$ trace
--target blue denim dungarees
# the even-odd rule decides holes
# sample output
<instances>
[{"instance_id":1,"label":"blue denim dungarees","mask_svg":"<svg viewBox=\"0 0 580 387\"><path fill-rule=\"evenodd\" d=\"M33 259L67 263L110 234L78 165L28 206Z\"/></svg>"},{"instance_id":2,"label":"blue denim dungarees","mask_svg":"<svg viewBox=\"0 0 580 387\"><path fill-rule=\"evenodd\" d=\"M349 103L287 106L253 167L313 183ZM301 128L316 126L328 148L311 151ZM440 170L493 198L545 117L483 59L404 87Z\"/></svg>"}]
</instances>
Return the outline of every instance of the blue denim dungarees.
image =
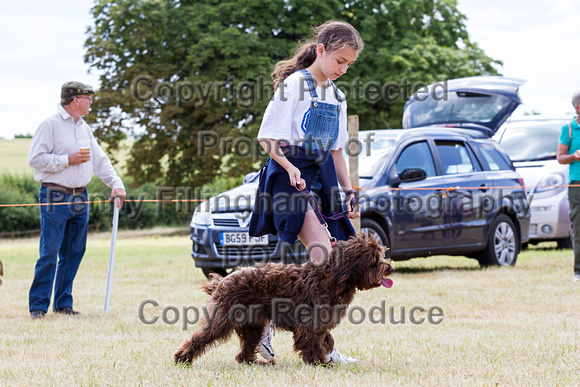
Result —
<instances>
[{"instance_id":1,"label":"blue denim dungarees","mask_svg":"<svg viewBox=\"0 0 580 387\"><path fill-rule=\"evenodd\" d=\"M339 128L340 106L343 100L333 82L329 79L339 105L331 104L317 101L318 97L315 84L311 74L306 70L300 70L304 76L312 99L307 119L303 145L305 149L309 150L318 149L329 153L335 144L338 137ZM322 188L320 175L320 171L318 171L311 186L310 191L318 202L320 202L318 197ZM306 209L313 209L309 202Z\"/></svg>"},{"instance_id":2,"label":"blue denim dungarees","mask_svg":"<svg viewBox=\"0 0 580 387\"><path fill-rule=\"evenodd\" d=\"M335 144L338 136L339 128L340 105L343 101L336 87L333 82L329 80L339 105L330 104L322 102L318 102L318 97L312 75L306 70L299 71L304 75L312 100L307 119L303 145L307 150L318 149L325 151L330 151Z\"/></svg>"}]
</instances>

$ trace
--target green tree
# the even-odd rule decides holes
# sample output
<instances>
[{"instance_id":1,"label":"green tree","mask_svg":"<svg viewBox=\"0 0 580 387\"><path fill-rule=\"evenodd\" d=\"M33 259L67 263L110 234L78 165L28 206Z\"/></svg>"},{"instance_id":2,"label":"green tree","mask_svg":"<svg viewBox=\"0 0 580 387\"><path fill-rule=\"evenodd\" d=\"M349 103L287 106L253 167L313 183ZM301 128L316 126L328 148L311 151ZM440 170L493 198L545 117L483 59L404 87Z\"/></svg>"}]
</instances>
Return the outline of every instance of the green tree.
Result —
<instances>
[{"instance_id":1,"label":"green tree","mask_svg":"<svg viewBox=\"0 0 580 387\"><path fill-rule=\"evenodd\" d=\"M259 166L252 152L246 157L234 157L231 143L205 149L203 156L199 151L200 131L215 133L214 142L236 137L240 152L254 140L264 111L272 92L270 74L276 62L288 57L301 39L309 35L312 27L330 19L346 20L356 27L365 41L365 48L357 61L341 79L338 86L350 94L349 113L359 115L362 129L400 127L404 102L420 82L428 83L458 77L482 74L497 74L494 64L502 63L486 56L478 46L470 41L464 24L465 16L458 12L455 0L326 0L242 0L238 1L216 0L99 0L93 8L94 24L88 31L86 62L102 73L100 90L93 105L93 117L100 137L114 150L127 132L137 136L128 161L128 171L137 182L160 181L174 185L200 185L210 182L217 176L238 176ZM380 86L389 83L397 85L398 98L380 96Z\"/></svg>"}]
</instances>

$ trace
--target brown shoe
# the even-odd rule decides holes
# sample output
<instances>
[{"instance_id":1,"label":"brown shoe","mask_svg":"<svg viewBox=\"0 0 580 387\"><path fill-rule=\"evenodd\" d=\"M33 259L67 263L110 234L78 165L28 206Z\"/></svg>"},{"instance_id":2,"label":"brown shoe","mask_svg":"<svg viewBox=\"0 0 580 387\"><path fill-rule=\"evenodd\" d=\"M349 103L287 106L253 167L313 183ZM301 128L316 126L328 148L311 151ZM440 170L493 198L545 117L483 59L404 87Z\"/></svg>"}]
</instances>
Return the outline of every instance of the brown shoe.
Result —
<instances>
[{"instance_id":1,"label":"brown shoe","mask_svg":"<svg viewBox=\"0 0 580 387\"><path fill-rule=\"evenodd\" d=\"M64 308L57 309L56 308L55 313L59 314L72 315L80 315L80 312L73 310L73 308L71 307L66 307Z\"/></svg>"},{"instance_id":2,"label":"brown shoe","mask_svg":"<svg viewBox=\"0 0 580 387\"><path fill-rule=\"evenodd\" d=\"M45 316L46 312L45 312L41 310L35 310L30 312L30 318L34 320L35 319L43 319Z\"/></svg>"}]
</instances>

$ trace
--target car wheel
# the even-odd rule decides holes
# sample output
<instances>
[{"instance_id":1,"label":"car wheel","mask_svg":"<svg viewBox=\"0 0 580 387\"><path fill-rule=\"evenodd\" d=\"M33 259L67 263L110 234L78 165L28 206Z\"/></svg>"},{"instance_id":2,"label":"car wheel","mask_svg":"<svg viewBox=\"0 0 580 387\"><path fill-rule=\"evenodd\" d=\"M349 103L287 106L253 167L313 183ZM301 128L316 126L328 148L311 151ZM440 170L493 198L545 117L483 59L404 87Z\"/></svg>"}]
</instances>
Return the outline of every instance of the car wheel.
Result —
<instances>
[{"instance_id":1,"label":"car wheel","mask_svg":"<svg viewBox=\"0 0 580 387\"><path fill-rule=\"evenodd\" d=\"M225 277L230 274L234 272L237 268L227 268L229 269L223 268L201 268L203 273L206 277L208 279L210 279L210 275L211 273L215 273L223 277Z\"/></svg>"},{"instance_id":2,"label":"car wheel","mask_svg":"<svg viewBox=\"0 0 580 387\"><path fill-rule=\"evenodd\" d=\"M488 241L487 246L480 254L478 260L482 267L494 265L501 266L515 265L519 251L519 239L513 222L506 214L499 214L494 221L491 228Z\"/></svg>"},{"instance_id":3,"label":"car wheel","mask_svg":"<svg viewBox=\"0 0 580 387\"><path fill-rule=\"evenodd\" d=\"M372 235L377 241L380 245L384 246L389 247L388 239L385 232L381 226L375 221L364 217L361 221L361 232L365 233L370 236Z\"/></svg>"}]
</instances>

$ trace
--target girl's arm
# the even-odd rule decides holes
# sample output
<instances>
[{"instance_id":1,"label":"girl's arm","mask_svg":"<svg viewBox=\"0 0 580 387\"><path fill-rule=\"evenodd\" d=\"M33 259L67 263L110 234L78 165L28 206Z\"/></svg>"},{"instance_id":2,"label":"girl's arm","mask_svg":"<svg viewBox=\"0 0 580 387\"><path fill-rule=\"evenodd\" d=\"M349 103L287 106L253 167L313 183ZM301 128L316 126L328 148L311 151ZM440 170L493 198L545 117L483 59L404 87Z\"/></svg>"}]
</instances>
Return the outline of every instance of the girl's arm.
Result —
<instances>
[{"instance_id":1,"label":"girl's arm","mask_svg":"<svg viewBox=\"0 0 580 387\"><path fill-rule=\"evenodd\" d=\"M342 148L337 150L331 150L334 162L337 175L338 183L346 193L347 192L352 190L352 185L351 185L345 160L342 153ZM349 212L348 218L356 218L360 217L360 205L358 205L353 209L351 208L350 203L351 198L355 195L354 192L345 197L347 208Z\"/></svg>"},{"instance_id":2,"label":"girl's arm","mask_svg":"<svg viewBox=\"0 0 580 387\"><path fill-rule=\"evenodd\" d=\"M277 141L273 139L263 138L257 139L266 152L288 172L289 177L291 185L296 187L300 189L305 189L306 185L305 180L301 178L301 174L300 170L293 165L285 156L280 148Z\"/></svg>"}]
</instances>

